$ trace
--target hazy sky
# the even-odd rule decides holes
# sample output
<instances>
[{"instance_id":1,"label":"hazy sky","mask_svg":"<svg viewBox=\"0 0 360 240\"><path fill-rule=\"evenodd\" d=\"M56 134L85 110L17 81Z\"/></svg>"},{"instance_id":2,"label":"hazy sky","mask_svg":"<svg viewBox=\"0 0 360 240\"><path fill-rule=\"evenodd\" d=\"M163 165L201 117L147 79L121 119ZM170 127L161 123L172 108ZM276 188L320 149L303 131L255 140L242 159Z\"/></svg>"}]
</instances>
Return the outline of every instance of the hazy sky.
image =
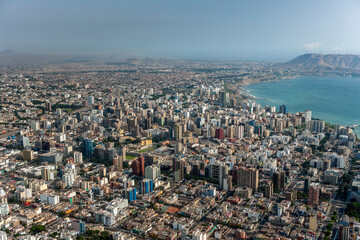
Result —
<instances>
[{"instance_id":1,"label":"hazy sky","mask_svg":"<svg viewBox=\"0 0 360 240\"><path fill-rule=\"evenodd\" d=\"M281 60L288 59L307 52L338 53L360 53L360 0L354 0L197 0L48 0L0 0L0 50L9 49L21 52L40 53L112 54L126 56L214 59L265 60Z\"/></svg>"}]
</instances>

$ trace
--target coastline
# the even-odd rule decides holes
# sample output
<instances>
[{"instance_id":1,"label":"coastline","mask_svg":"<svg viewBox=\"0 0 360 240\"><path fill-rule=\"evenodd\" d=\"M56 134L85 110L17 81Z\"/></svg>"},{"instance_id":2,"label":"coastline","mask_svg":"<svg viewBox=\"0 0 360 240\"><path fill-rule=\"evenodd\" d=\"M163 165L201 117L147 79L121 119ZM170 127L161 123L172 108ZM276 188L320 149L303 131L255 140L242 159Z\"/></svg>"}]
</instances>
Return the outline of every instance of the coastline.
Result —
<instances>
[{"instance_id":1,"label":"coastline","mask_svg":"<svg viewBox=\"0 0 360 240\"><path fill-rule=\"evenodd\" d=\"M243 87L245 87L249 85L265 82L275 82L281 80L285 80L289 79L289 80L297 78L298 77L305 76L307 75L303 75L299 74L297 75L292 75L280 77L274 78L255 79L253 78L243 80L240 82L238 83Z\"/></svg>"},{"instance_id":2,"label":"coastline","mask_svg":"<svg viewBox=\"0 0 360 240\"><path fill-rule=\"evenodd\" d=\"M298 73L294 75L288 75L279 77L265 78L260 79L254 78L250 78L241 80L239 83L239 85L245 87L249 85L265 82L275 82L281 80L285 80L290 79L288 80L294 79L300 77L307 77L305 76L314 77L339 77L352 78L355 76L351 75L337 74L335 73L331 74L317 73L319 74L308 72L310 73ZM360 74L358 77L360 78Z\"/></svg>"},{"instance_id":3,"label":"coastline","mask_svg":"<svg viewBox=\"0 0 360 240\"><path fill-rule=\"evenodd\" d=\"M360 124L356 122L356 120L360 122L360 118L359 120L355 119L355 121L355 123L353 119L346 123L343 122L345 121L341 118L339 119L337 115L332 115L330 119L323 116L324 115L321 111L314 109L310 105L309 107L305 106L303 110L308 109L314 112L315 113L315 117L325 121L331 124L332 125L337 124L342 125L348 127L350 127L357 136L360 136ZM239 86L239 89L240 93L244 98L245 99L257 101L256 100L266 101L265 102L272 98L268 96L267 98L263 98L256 95L248 89L245 88L251 85L256 85L260 83L277 82L280 80L289 80L294 79L300 77L312 77L312 76L308 75L296 75L298 76L280 78L276 79L272 79L267 81L248 81L246 85L243 85ZM314 76L314 74L313 77L326 77L336 78L338 77L333 75L329 76ZM261 106L263 107L267 104L261 102ZM297 106L296 111L301 111ZM286 102L285 105L287 105Z\"/></svg>"},{"instance_id":4,"label":"coastline","mask_svg":"<svg viewBox=\"0 0 360 240\"><path fill-rule=\"evenodd\" d=\"M255 84L269 82L276 82L282 80L288 80L295 79L295 78L303 76L304 75L298 75L284 76L279 78L261 79L256 79L252 78L243 80L237 84L237 89L241 97L245 99L256 100L261 100L261 99L253 95L246 92L245 87Z\"/></svg>"}]
</instances>

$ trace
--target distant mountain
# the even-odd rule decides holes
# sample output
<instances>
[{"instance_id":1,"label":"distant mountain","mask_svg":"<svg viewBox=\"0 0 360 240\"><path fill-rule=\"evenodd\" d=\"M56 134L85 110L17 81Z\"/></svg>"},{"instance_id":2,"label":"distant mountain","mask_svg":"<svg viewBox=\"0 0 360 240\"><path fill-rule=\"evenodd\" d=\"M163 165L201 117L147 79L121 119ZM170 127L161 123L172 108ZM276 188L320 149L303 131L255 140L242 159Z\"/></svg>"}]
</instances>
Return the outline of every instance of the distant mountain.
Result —
<instances>
[{"instance_id":1,"label":"distant mountain","mask_svg":"<svg viewBox=\"0 0 360 240\"><path fill-rule=\"evenodd\" d=\"M349 73L354 72L360 72L360 55L355 55L345 54L347 55L339 54L330 54L326 55L322 54L306 54L299 56L292 60L282 65L288 67L295 68L300 71L321 72L335 71L336 72L345 72Z\"/></svg>"},{"instance_id":2,"label":"distant mountain","mask_svg":"<svg viewBox=\"0 0 360 240\"><path fill-rule=\"evenodd\" d=\"M0 54L15 54L18 53L12 50L7 49L5 50L0 52Z\"/></svg>"}]
</instances>

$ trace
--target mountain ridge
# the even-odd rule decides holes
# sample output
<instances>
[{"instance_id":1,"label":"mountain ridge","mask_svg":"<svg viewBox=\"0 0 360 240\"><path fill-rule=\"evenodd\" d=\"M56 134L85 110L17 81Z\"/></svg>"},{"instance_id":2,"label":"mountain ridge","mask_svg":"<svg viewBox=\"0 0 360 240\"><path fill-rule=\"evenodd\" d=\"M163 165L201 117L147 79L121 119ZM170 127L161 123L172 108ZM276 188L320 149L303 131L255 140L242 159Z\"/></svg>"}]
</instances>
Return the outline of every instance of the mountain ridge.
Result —
<instances>
[{"instance_id":1,"label":"mountain ridge","mask_svg":"<svg viewBox=\"0 0 360 240\"><path fill-rule=\"evenodd\" d=\"M282 65L288 67L296 68L300 70L317 71L343 71L347 72L351 71L360 72L360 55L352 54L322 54L309 53L298 56Z\"/></svg>"}]
</instances>

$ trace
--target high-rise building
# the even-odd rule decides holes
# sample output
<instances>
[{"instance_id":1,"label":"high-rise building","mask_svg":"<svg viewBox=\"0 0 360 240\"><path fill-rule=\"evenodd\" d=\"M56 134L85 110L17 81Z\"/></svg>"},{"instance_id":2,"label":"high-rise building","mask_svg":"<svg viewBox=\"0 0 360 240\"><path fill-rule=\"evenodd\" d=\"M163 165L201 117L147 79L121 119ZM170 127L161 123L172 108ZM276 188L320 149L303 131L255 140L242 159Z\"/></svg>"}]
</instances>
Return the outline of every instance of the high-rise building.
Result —
<instances>
[{"instance_id":1,"label":"high-rise building","mask_svg":"<svg viewBox=\"0 0 360 240\"><path fill-rule=\"evenodd\" d=\"M129 119L127 120L128 124L128 131L131 132L137 129L136 128L138 125L136 116L135 118Z\"/></svg>"},{"instance_id":2,"label":"high-rise building","mask_svg":"<svg viewBox=\"0 0 360 240\"><path fill-rule=\"evenodd\" d=\"M265 186L265 192L264 196L268 198L271 198L273 194L273 183L274 182L270 181L266 183Z\"/></svg>"},{"instance_id":3,"label":"high-rise building","mask_svg":"<svg viewBox=\"0 0 360 240\"><path fill-rule=\"evenodd\" d=\"M310 178L308 177L307 176L304 180L304 193L308 194L310 185Z\"/></svg>"},{"instance_id":4,"label":"high-rise building","mask_svg":"<svg viewBox=\"0 0 360 240\"><path fill-rule=\"evenodd\" d=\"M207 238L207 234L199 231L200 230L196 230L193 234L192 236L192 240L206 240Z\"/></svg>"},{"instance_id":5,"label":"high-rise building","mask_svg":"<svg viewBox=\"0 0 360 240\"><path fill-rule=\"evenodd\" d=\"M7 195L3 188L0 188L0 203L7 203Z\"/></svg>"},{"instance_id":6,"label":"high-rise building","mask_svg":"<svg viewBox=\"0 0 360 240\"><path fill-rule=\"evenodd\" d=\"M24 136L22 136L20 140L20 145L25 148L26 147L30 144L29 138Z\"/></svg>"},{"instance_id":7,"label":"high-rise building","mask_svg":"<svg viewBox=\"0 0 360 240\"><path fill-rule=\"evenodd\" d=\"M150 165L152 166L147 166L145 169L145 177L146 179L150 179L154 181L155 180L159 177L160 177L160 169L159 165Z\"/></svg>"},{"instance_id":8,"label":"high-rise building","mask_svg":"<svg viewBox=\"0 0 360 240\"><path fill-rule=\"evenodd\" d=\"M228 174L229 169L228 165L225 164L221 162L215 162L217 163L212 163L206 166L206 170L205 173L207 177L214 179L218 181L220 186L223 186L223 182L226 177Z\"/></svg>"},{"instance_id":9,"label":"high-rise building","mask_svg":"<svg viewBox=\"0 0 360 240\"><path fill-rule=\"evenodd\" d=\"M320 133L324 132L325 122L321 120L312 120L310 126L310 130L314 132Z\"/></svg>"},{"instance_id":10,"label":"high-rise building","mask_svg":"<svg viewBox=\"0 0 360 240\"><path fill-rule=\"evenodd\" d=\"M54 170L50 168L52 167L44 167L41 171L41 178L46 181L49 181L54 179Z\"/></svg>"},{"instance_id":11,"label":"high-rise building","mask_svg":"<svg viewBox=\"0 0 360 240\"><path fill-rule=\"evenodd\" d=\"M133 160L131 164L134 176L135 175L140 175L140 164L138 160L139 159L134 159L136 160Z\"/></svg>"},{"instance_id":12,"label":"high-rise building","mask_svg":"<svg viewBox=\"0 0 360 240\"><path fill-rule=\"evenodd\" d=\"M232 176L230 175L226 175L223 180L222 186L223 188L223 190L228 191L232 190L233 187L232 182Z\"/></svg>"},{"instance_id":13,"label":"high-rise building","mask_svg":"<svg viewBox=\"0 0 360 240\"><path fill-rule=\"evenodd\" d=\"M172 160L174 165L173 164L174 175L174 180L175 182L179 182L183 180L184 178L184 169L185 165L184 161L178 158L176 158Z\"/></svg>"},{"instance_id":14,"label":"high-rise building","mask_svg":"<svg viewBox=\"0 0 360 240\"><path fill-rule=\"evenodd\" d=\"M87 99L87 104L89 105L93 105L95 103L94 96L88 96Z\"/></svg>"},{"instance_id":15,"label":"high-rise building","mask_svg":"<svg viewBox=\"0 0 360 240\"><path fill-rule=\"evenodd\" d=\"M244 135L244 126L242 125L238 126L236 126L235 129L235 138L240 139L242 139Z\"/></svg>"},{"instance_id":16,"label":"high-rise building","mask_svg":"<svg viewBox=\"0 0 360 240\"><path fill-rule=\"evenodd\" d=\"M228 126L227 131L227 138L231 138L230 139L234 138L235 128L232 124L231 126Z\"/></svg>"},{"instance_id":17,"label":"high-rise building","mask_svg":"<svg viewBox=\"0 0 360 240\"><path fill-rule=\"evenodd\" d=\"M197 128L203 128L205 123L205 118L201 117L196 118L196 121L195 121Z\"/></svg>"},{"instance_id":18,"label":"high-rise building","mask_svg":"<svg viewBox=\"0 0 360 240\"><path fill-rule=\"evenodd\" d=\"M10 213L10 208L8 203L0 203L0 217L4 217Z\"/></svg>"},{"instance_id":19,"label":"high-rise building","mask_svg":"<svg viewBox=\"0 0 360 240\"><path fill-rule=\"evenodd\" d=\"M85 222L84 222L80 220L79 221L79 232L80 234L84 234L86 231L86 229Z\"/></svg>"},{"instance_id":20,"label":"high-rise building","mask_svg":"<svg viewBox=\"0 0 360 240\"><path fill-rule=\"evenodd\" d=\"M82 152L85 157L93 157L93 143L91 139L83 139L82 146Z\"/></svg>"},{"instance_id":21,"label":"high-rise building","mask_svg":"<svg viewBox=\"0 0 360 240\"><path fill-rule=\"evenodd\" d=\"M116 156L113 160L113 165L119 170L123 170L123 157L121 156Z\"/></svg>"},{"instance_id":22,"label":"high-rise building","mask_svg":"<svg viewBox=\"0 0 360 240\"><path fill-rule=\"evenodd\" d=\"M254 168L238 168L237 170L236 168L237 174L237 184L240 186L246 186L252 188L253 192L257 192L258 190L258 170Z\"/></svg>"},{"instance_id":23,"label":"high-rise building","mask_svg":"<svg viewBox=\"0 0 360 240\"><path fill-rule=\"evenodd\" d=\"M220 140L223 140L224 138L224 132L223 128L219 128L215 130L215 137Z\"/></svg>"},{"instance_id":24,"label":"high-rise building","mask_svg":"<svg viewBox=\"0 0 360 240\"><path fill-rule=\"evenodd\" d=\"M32 121L30 121L30 127L33 131L37 131L40 130L40 122L36 120Z\"/></svg>"},{"instance_id":25,"label":"high-rise building","mask_svg":"<svg viewBox=\"0 0 360 240\"><path fill-rule=\"evenodd\" d=\"M49 111L52 111L52 106L50 102L45 102L45 109Z\"/></svg>"},{"instance_id":26,"label":"high-rise building","mask_svg":"<svg viewBox=\"0 0 360 240\"><path fill-rule=\"evenodd\" d=\"M175 145L175 153L178 154L183 154L183 153L185 150L185 148L183 144L179 141L179 143L178 141Z\"/></svg>"},{"instance_id":27,"label":"high-rise building","mask_svg":"<svg viewBox=\"0 0 360 240\"><path fill-rule=\"evenodd\" d=\"M34 159L34 152L31 150L25 150L21 153L23 153L23 157L25 161L30 161Z\"/></svg>"},{"instance_id":28,"label":"high-rise building","mask_svg":"<svg viewBox=\"0 0 360 240\"><path fill-rule=\"evenodd\" d=\"M226 91L222 91L220 92L219 93L219 97L220 105L223 106L228 106L230 103L230 97L229 93L225 92Z\"/></svg>"},{"instance_id":29,"label":"high-rise building","mask_svg":"<svg viewBox=\"0 0 360 240\"><path fill-rule=\"evenodd\" d=\"M74 172L65 172L62 176L62 180L66 185L68 187L72 187L76 178L76 176Z\"/></svg>"},{"instance_id":30,"label":"high-rise building","mask_svg":"<svg viewBox=\"0 0 360 240\"><path fill-rule=\"evenodd\" d=\"M284 189L285 187L285 172L281 170L281 171L274 172L273 174L273 178L274 190L280 191Z\"/></svg>"},{"instance_id":31,"label":"high-rise building","mask_svg":"<svg viewBox=\"0 0 360 240\"><path fill-rule=\"evenodd\" d=\"M145 194L149 193L153 191L153 181L149 179L143 179L140 183L140 193Z\"/></svg>"},{"instance_id":32,"label":"high-rise building","mask_svg":"<svg viewBox=\"0 0 360 240\"><path fill-rule=\"evenodd\" d=\"M279 113L286 114L287 113L286 106L285 105L281 105L279 108Z\"/></svg>"},{"instance_id":33,"label":"high-rise building","mask_svg":"<svg viewBox=\"0 0 360 240\"><path fill-rule=\"evenodd\" d=\"M151 129L152 124L151 119L152 118L146 118L145 121L145 129Z\"/></svg>"},{"instance_id":34,"label":"high-rise building","mask_svg":"<svg viewBox=\"0 0 360 240\"><path fill-rule=\"evenodd\" d=\"M319 186L316 184L311 184L309 189L308 200L308 205L317 205L319 201L319 191L320 193Z\"/></svg>"},{"instance_id":35,"label":"high-rise building","mask_svg":"<svg viewBox=\"0 0 360 240\"><path fill-rule=\"evenodd\" d=\"M145 159L143 155L141 155L138 159L138 160L140 164L140 176L145 176Z\"/></svg>"},{"instance_id":36,"label":"high-rise building","mask_svg":"<svg viewBox=\"0 0 360 240\"><path fill-rule=\"evenodd\" d=\"M231 100L231 105L232 107L236 107L237 105L237 100L233 98Z\"/></svg>"},{"instance_id":37,"label":"high-rise building","mask_svg":"<svg viewBox=\"0 0 360 240\"><path fill-rule=\"evenodd\" d=\"M7 240L7 236L6 232L2 231L0 231L0 240Z\"/></svg>"},{"instance_id":38,"label":"high-rise building","mask_svg":"<svg viewBox=\"0 0 360 240\"><path fill-rule=\"evenodd\" d=\"M50 151L50 146L51 148L50 143L50 141L42 141L41 144L41 148L42 146L41 150L44 151Z\"/></svg>"},{"instance_id":39,"label":"high-rise building","mask_svg":"<svg viewBox=\"0 0 360 240\"><path fill-rule=\"evenodd\" d=\"M99 170L100 177L102 178L106 176L107 172L107 168L105 167L101 167Z\"/></svg>"},{"instance_id":40,"label":"high-rise building","mask_svg":"<svg viewBox=\"0 0 360 240\"><path fill-rule=\"evenodd\" d=\"M128 199L129 202L131 202L137 199L137 189L135 188L129 187L131 188L127 188L124 192L125 198Z\"/></svg>"},{"instance_id":41,"label":"high-rise building","mask_svg":"<svg viewBox=\"0 0 360 240\"><path fill-rule=\"evenodd\" d=\"M348 226L343 226L343 225L339 227L339 240L349 240L351 235L350 234L350 227Z\"/></svg>"},{"instance_id":42,"label":"high-rise building","mask_svg":"<svg viewBox=\"0 0 360 240\"><path fill-rule=\"evenodd\" d=\"M254 131L254 127L248 124L246 126L246 136L249 137L253 137Z\"/></svg>"},{"instance_id":43,"label":"high-rise building","mask_svg":"<svg viewBox=\"0 0 360 240\"><path fill-rule=\"evenodd\" d=\"M124 145L123 147L121 147L120 153L122 157L122 160L125 161L126 159L126 153L127 149Z\"/></svg>"},{"instance_id":44,"label":"high-rise building","mask_svg":"<svg viewBox=\"0 0 360 240\"><path fill-rule=\"evenodd\" d=\"M286 200L291 201L296 201L297 199L297 191L298 190L294 189L290 191L286 191L285 196L286 196Z\"/></svg>"},{"instance_id":45,"label":"high-rise building","mask_svg":"<svg viewBox=\"0 0 360 240\"><path fill-rule=\"evenodd\" d=\"M181 140L182 138L182 125L178 123L176 125L175 123L174 130L174 138L177 140Z\"/></svg>"},{"instance_id":46,"label":"high-rise building","mask_svg":"<svg viewBox=\"0 0 360 240\"><path fill-rule=\"evenodd\" d=\"M312 118L312 112L309 110L305 110L304 116L305 118L305 122L310 122Z\"/></svg>"},{"instance_id":47,"label":"high-rise building","mask_svg":"<svg viewBox=\"0 0 360 240\"><path fill-rule=\"evenodd\" d=\"M73 156L74 162L75 163L82 163L83 161L82 153L80 152L74 152Z\"/></svg>"},{"instance_id":48,"label":"high-rise building","mask_svg":"<svg viewBox=\"0 0 360 240\"><path fill-rule=\"evenodd\" d=\"M140 156L132 162L133 175L134 174L138 176L145 176L145 160L142 154L141 156Z\"/></svg>"}]
</instances>

